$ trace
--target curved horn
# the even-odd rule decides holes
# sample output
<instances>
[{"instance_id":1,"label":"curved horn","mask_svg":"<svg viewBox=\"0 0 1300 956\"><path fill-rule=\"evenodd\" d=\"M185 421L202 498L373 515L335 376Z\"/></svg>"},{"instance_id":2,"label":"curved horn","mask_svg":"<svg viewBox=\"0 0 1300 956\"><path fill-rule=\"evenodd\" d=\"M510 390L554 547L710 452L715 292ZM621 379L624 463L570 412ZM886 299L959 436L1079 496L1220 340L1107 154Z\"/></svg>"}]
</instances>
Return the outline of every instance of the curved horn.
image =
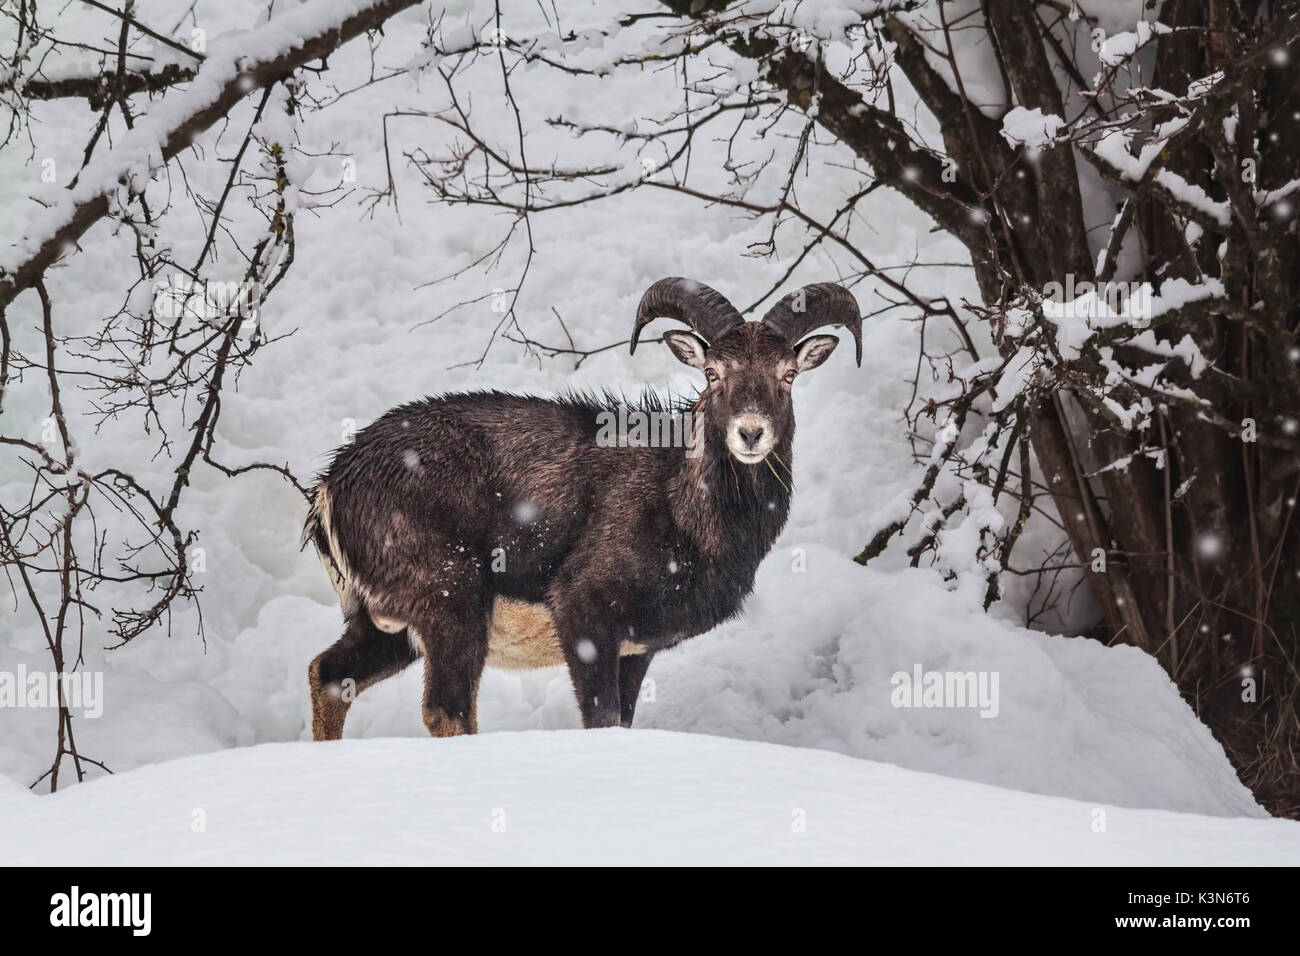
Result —
<instances>
[{"instance_id":1,"label":"curved horn","mask_svg":"<svg viewBox=\"0 0 1300 956\"><path fill-rule=\"evenodd\" d=\"M855 297L844 287L834 283L817 283L805 286L783 297L763 316L762 323L793 345L813 330L827 325L847 327L855 339L857 366L861 366L862 356L861 315Z\"/></svg>"},{"instance_id":2,"label":"curved horn","mask_svg":"<svg viewBox=\"0 0 1300 956\"><path fill-rule=\"evenodd\" d=\"M679 277L668 277L654 282L645 292L638 306L630 351L634 354L642 328L654 319L660 317L672 318L686 323L711 344L745 320L723 295L710 287L696 281Z\"/></svg>"}]
</instances>

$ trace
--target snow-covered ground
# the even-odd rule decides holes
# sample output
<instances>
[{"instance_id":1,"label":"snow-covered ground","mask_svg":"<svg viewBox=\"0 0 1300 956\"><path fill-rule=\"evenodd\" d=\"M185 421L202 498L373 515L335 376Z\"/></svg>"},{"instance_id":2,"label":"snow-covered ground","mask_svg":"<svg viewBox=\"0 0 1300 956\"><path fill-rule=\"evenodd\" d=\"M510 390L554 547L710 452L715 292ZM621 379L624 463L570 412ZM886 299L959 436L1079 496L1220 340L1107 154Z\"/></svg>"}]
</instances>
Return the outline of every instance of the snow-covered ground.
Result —
<instances>
[{"instance_id":1,"label":"snow-covered ground","mask_svg":"<svg viewBox=\"0 0 1300 956\"><path fill-rule=\"evenodd\" d=\"M196 471L177 519L201 533L204 642L192 610L110 653L102 626L91 622L84 669L104 673L104 715L76 721L78 747L120 774L43 800L19 792L48 767L54 743L53 712L0 707L0 795L7 859L110 861L522 861L594 859L843 862L1281 862L1298 859L1296 825L1172 815L1263 816L1215 742L1152 659L1135 650L1023 629L1027 591L1016 582L991 616L979 610L979 595L889 553L867 570L851 562L891 502L912 489L910 449L902 418L916 361L916 324L899 312L867 323L862 370L845 349L796 385L795 499L789 525L761 570L746 616L656 658L634 732L542 733L580 726L564 671L486 674L480 690L480 740L355 740L323 748L276 743L309 738L305 667L341 630L336 598L314 555L297 551L305 504L276 474ZM266 346L223 401L216 456L225 463L284 462L308 477L343 438L393 405L428 393L494 386L546 395L570 387L694 389L701 384L662 347L605 351L582 363L529 356L519 344L498 339L475 367L498 320L489 293L514 283L523 258L514 246L496 272L426 285L479 259L510 226L507 216L433 206L400 152L450 143L446 129L408 117L389 124L401 215L384 203L368 215L355 200L298 218L296 264L266 304L263 324L269 334L297 333ZM661 275L693 275L746 305L780 277L789 261L746 256L768 226L670 192L643 190L533 220L537 252L519 299L520 324L538 341L591 348L626 339L640 293ZM298 158L292 172L305 189L336 184L340 152L353 157L360 189L385 186L382 113L444 103L437 77L391 79L350 93L299 129L305 152L336 151L329 159ZM578 162L590 147L543 123L546 116L662 116L678 99L677 77L648 71L584 80L530 67L515 74L535 156ZM85 334L120 307L132 240L101 225L49 282L59 331ZM34 153L0 152L0 201L7 237L34 213L41 156L76 170L88 117L84 103L41 104ZM882 261L963 262L964 254L899 197L878 192L854 232L862 248ZM163 484L170 464L132 418L94 428L79 408L70 419L85 468L128 462L143 481ZM349 715L348 738L424 737L415 669L364 694ZM893 675L916 669L997 676L997 709L895 707ZM0 671L49 669L40 628L0 599ZM799 187L807 208L831 209L862 180L831 147L816 147L820 173ZM470 78L478 120L509 144L513 128L493 71ZM198 2L211 41L254 23L262 2ZM412 11L388 27L380 64L402 66L415 54L425 14ZM960 268L919 265L907 281L956 300L976 293ZM34 376L15 389L4 412L39 432L50 399ZM370 75L363 45L330 57L330 81L345 90ZM843 264L823 245L793 274L786 287L836 277ZM177 180L169 238L191 259L203 232L179 228L186 213ZM211 194L220 190L226 167L186 158L187 181ZM20 347L32 349L36 303L26 295L10 310ZM1019 547L1027 565L1056 541L1048 524L1035 522ZM564 13L580 24L607 21L619 5L603 1ZM706 184L721 145L698 141L692 167ZM21 494L20 469L0 458L0 493ZM507 31L536 29L537 7L517 4ZM141 598L106 586L94 596L101 607ZM169 21L163 0L139 3L144 21ZM489 296L433 324L420 324L456 302ZM209 156L235 148L211 132L202 139ZM1092 833L1092 810L1109 805L1107 832ZM793 808L808 809L807 833L790 832ZM207 811L207 833L190 833L192 809ZM879 303L866 283L856 289L864 312ZM507 809L506 833L488 827L495 807ZM798 235L781 233L778 251L797 250Z\"/></svg>"},{"instance_id":2,"label":"snow-covered ground","mask_svg":"<svg viewBox=\"0 0 1300 956\"><path fill-rule=\"evenodd\" d=\"M266 744L150 766L41 799L0 783L0 859L17 864L256 864L355 865L544 864L687 865L691 864L1056 865L1286 865L1300 860L1300 825L1291 821L1226 819L1151 810L1132 810L1031 795L818 751L660 731L513 732L443 740L386 739L325 744Z\"/></svg>"}]
</instances>

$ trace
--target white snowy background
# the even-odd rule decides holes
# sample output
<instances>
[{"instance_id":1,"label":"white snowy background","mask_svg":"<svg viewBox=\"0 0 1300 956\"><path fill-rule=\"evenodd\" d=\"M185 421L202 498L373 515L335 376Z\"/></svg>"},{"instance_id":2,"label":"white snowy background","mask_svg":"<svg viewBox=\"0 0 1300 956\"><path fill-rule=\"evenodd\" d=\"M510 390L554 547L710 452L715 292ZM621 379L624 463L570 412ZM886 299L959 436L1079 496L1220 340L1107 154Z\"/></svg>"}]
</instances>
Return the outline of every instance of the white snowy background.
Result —
<instances>
[{"instance_id":1,"label":"white snowy background","mask_svg":"<svg viewBox=\"0 0 1300 956\"><path fill-rule=\"evenodd\" d=\"M104 716L76 721L79 748L116 772L50 798L22 792L49 765L54 743L53 711L0 710L0 861L513 862L609 860L612 833L627 836L628 862L1294 862L1300 859L1300 824L1208 818L1265 816L1164 672L1141 651L1025 629L1028 586L1016 581L990 615L979 610L982 587L952 584L892 553L865 570L850 559L913 485L903 414L916 361L916 323L897 311L864 326L864 367L854 368L850 346L796 385L795 497L789 524L762 568L745 616L654 660L654 700L640 704L635 731L556 733L581 726L564 671L484 674L477 740L427 740L420 718L418 667L363 694L347 720L344 744L312 746L310 740L306 664L341 632L336 598L314 554L297 550L305 503L290 486L268 471L229 478L199 466L177 520L200 531L203 636L192 608L116 651L92 623L84 668L105 673ZM344 436L398 403L433 393L496 386L545 396L573 386L692 391L701 383L661 346L603 351L574 370L572 358L541 360L499 337L475 368L500 318L487 300L422 325L452 305L515 284L524 248L513 244L495 271L427 285L476 261L510 228L507 214L435 205L400 153L445 148L453 134L429 119L394 119L388 124L398 202L367 211L359 200L386 183L382 114L445 106L443 83L428 71L362 86L371 68L364 43L352 43L311 86L354 90L300 124L290 176L302 194L339 183L341 154L355 158L358 190L331 209L298 208L296 264L264 307L263 329L290 336L265 348L223 400L216 453L223 462L275 461L308 478ZM784 272L802 237L781 232L775 259L746 256L769 226L664 190L647 189L533 218L536 253L517 305L522 326L537 341L565 343L554 309L582 348L626 339L640 292L661 275L691 275L747 305ZM573 165L611 155L641 176L636 151L578 139L543 122L556 115L610 123L664 115L680 103L680 78L646 69L580 79L538 66L514 73L532 161ZM39 104L29 145L0 152L4 243L13 243L77 168L92 116L82 101ZM975 298L963 251L897 195L878 192L853 230L859 246L883 263L922 262L906 279L927 294ZM121 306L132 241L100 223L48 281L59 333L87 333ZM999 714L986 720L974 709L901 709L890 705L891 674L922 669L998 672ZM74 412L70 423L85 468L126 462L142 480L165 487L168 464L134 418L103 425ZM0 670L50 668L39 628L7 593L0 605ZM798 186L804 207L825 213L862 184L848 154L818 146L814 174ZM214 195L227 173L210 155L230 156L252 114L242 103L224 136L213 129L179 162L190 185ZM514 122L490 62L458 80L482 129L512 147ZM198 0L210 50L261 21L266 4L252 0ZM384 68L410 65L426 30L427 5L390 21L377 59ZM191 260L201 239L176 165L154 188L173 191L165 237ZM38 438L50 397L33 377L13 391L3 415ZM849 266L823 247L795 271L787 286L836 278ZM608 24L622 6L605 0L563 7L564 29ZM721 144L695 142L692 182L720 189ZM531 2L505 5L505 31L525 36L551 30ZM32 350L39 316L28 293L9 312L21 347ZM1051 525L1037 518L1020 546L1027 563L1057 543ZM490 6L446 3L446 24L483 26ZM1087 624L1090 610L1080 594L1052 621L1059 630ZM143 0L138 13L149 24L173 23L177 4ZM12 457L0 457L0 493L19 494L23 475ZM779 161L753 195L772 197L786 171ZM1112 5L1116 25L1141 15L1136 2ZM243 264L229 256L211 278L238 279ZM56 159L58 183L40 182L42 159ZM508 836L491 832L492 812L505 807ZM876 303L869 281L854 288L865 311ZM792 832L792 812L807 809L807 833ZM97 606L139 598L100 590ZM742 144L755 156L790 143ZM196 808L205 809L207 832L191 832ZM611 44L635 47L649 27ZM593 63L615 52L593 43Z\"/></svg>"}]
</instances>

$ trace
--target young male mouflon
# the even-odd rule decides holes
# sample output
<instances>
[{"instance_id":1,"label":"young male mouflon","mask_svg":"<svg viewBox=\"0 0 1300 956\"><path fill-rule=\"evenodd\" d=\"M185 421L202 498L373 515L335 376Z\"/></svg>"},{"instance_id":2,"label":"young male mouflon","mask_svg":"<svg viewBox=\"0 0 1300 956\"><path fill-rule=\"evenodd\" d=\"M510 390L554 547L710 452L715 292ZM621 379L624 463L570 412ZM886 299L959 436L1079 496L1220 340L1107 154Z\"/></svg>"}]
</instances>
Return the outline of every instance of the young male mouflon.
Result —
<instances>
[{"instance_id":1,"label":"young male mouflon","mask_svg":"<svg viewBox=\"0 0 1300 956\"><path fill-rule=\"evenodd\" d=\"M809 334L825 326L844 326L854 336L858 366L862 356L860 312L851 293L835 283L812 284L783 297L760 321L747 322L723 295L696 281L670 277L651 284L640 302L630 344L634 353L642 327L657 317L676 319L690 328L663 333L677 359L705 374L705 388L692 403L670 404L649 396L634 404L608 394L543 399L489 391L430 398L393 408L339 449L319 479L302 538L314 543L339 595L346 623L342 636L309 665L314 739L339 739L354 694L424 658L423 723L434 737L476 732L475 699L483 666L526 668L566 664L586 727L630 726L642 680L655 653L711 629L739 611L759 566L786 522L792 486L793 382L824 362L838 343L833 335ZM619 409L678 416L687 424L680 442L669 447L600 442L598 422Z\"/></svg>"}]
</instances>

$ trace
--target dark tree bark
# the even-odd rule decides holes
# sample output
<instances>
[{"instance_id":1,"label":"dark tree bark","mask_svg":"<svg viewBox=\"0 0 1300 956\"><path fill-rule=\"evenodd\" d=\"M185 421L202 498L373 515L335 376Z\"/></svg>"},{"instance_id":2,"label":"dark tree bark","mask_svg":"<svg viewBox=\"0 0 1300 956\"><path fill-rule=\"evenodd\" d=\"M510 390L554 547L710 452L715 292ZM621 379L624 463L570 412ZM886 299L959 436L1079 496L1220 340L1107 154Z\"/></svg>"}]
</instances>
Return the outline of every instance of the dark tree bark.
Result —
<instances>
[{"instance_id":1,"label":"dark tree bark","mask_svg":"<svg viewBox=\"0 0 1300 956\"><path fill-rule=\"evenodd\" d=\"M1176 344L1188 335L1211 366L1199 377L1174 367L1164 373L1191 397L1145 392L1133 383L1107 381L1110 357L1141 367L1144 353L1122 334L1092 343L1074 358L1043 347L1048 383L1024 402L1024 422L1042 477L1103 614L1098 638L1134 644L1157 658L1220 740L1246 783L1273 812L1300 816L1300 686L1297 588L1300 548L1295 509L1300 483L1297 309L1300 276L1295 213L1300 175L1300 4L1169 0L1158 10L1162 31L1146 40L1147 87L1175 96L1116 93L1104 68L1095 87L1083 77L1066 40L1090 24L1069 25L1055 4L984 2L978 25L995 50L1012 105L1069 118L1070 132L1032 161L1000 135L1001 124L971 102L954 63L946 4L919 5L932 17L931 29L920 29L914 4L874 24L895 45L894 61L941 126L945 151L963 172L957 183L944 181L942 157L912 140L897 117L826 71L816 53L746 26L727 3L665 0L665 5L761 67L763 77L802 109L816 103L815 122L869 164L874 178L906 196L968 248L990 322L1035 299L1049 282L1116 280L1120 251L1137 249L1138 270L1123 277L1161 289L1174 280L1222 282L1222 293L1159 316L1157 341ZM1127 194L1102 257L1095 261L1086 227L1079 168L1086 163ZM1137 178L1127 177L1096 150L1098 137L1119 127L1132 128L1136 143L1164 141L1159 154ZM1142 427L1124 427L1105 398L1149 396L1154 406ZM1026 345L1028 337L994 334L1005 358ZM900 524L877 535L858 559L878 554ZM1202 95L1192 84L1222 72ZM1173 119L1185 125L1170 134L1159 127ZM1090 100L1079 91L1116 94Z\"/></svg>"}]
</instances>

